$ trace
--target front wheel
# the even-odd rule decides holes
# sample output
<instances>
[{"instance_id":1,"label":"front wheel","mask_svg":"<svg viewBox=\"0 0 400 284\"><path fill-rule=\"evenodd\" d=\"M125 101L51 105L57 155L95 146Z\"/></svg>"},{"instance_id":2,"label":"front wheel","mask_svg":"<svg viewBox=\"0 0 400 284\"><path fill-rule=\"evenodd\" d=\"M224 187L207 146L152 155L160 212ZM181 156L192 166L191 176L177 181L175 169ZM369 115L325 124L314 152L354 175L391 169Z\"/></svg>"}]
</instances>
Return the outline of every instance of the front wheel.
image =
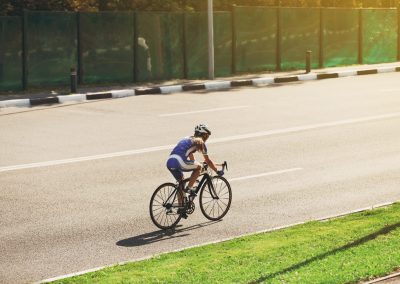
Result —
<instances>
[{"instance_id":1,"label":"front wheel","mask_svg":"<svg viewBox=\"0 0 400 284\"><path fill-rule=\"evenodd\" d=\"M231 188L229 182L224 178L219 176L215 176L211 178L212 187L210 182L206 182L202 187L200 194L199 201L201 210L203 214L207 219L215 221L220 219L224 217L227 213L230 207L232 199L232 193Z\"/></svg>"},{"instance_id":2,"label":"front wheel","mask_svg":"<svg viewBox=\"0 0 400 284\"><path fill-rule=\"evenodd\" d=\"M177 190L176 184L169 183L165 183L158 187L154 192L151 198L149 207L150 211L150 215L153 222L158 228L166 230L175 227L181 219L181 215L176 210L183 201L183 196L180 190Z\"/></svg>"}]
</instances>

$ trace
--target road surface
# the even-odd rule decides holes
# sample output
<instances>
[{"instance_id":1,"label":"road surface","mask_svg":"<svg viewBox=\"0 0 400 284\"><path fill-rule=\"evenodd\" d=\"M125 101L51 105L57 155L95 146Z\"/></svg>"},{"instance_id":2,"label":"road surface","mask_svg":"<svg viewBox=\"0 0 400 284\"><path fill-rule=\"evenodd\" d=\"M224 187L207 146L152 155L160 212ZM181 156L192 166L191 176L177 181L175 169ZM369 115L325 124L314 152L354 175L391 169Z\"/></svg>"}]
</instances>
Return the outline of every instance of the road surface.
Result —
<instances>
[{"instance_id":1,"label":"road surface","mask_svg":"<svg viewBox=\"0 0 400 284\"><path fill-rule=\"evenodd\" d=\"M214 92L199 92L146 96L31 109L3 109L0 113L0 283L26 283L101 266L144 257L163 252L293 223L310 220L399 199L400 151L400 96L399 73L382 74L276 85L257 88L253 87ZM231 209L222 222L208 222L198 209L188 220L183 220L175 233L166 234L152 225L148 211L148 203L153 190L161 183L173 180L164 165L171 149L180 138L192 134L194 126L199 123L205 123L214 131L208 143L209 156L216 161L228 160L229 168L226 177L232 180L233 200Z\"/></svg>"}]
</instances>

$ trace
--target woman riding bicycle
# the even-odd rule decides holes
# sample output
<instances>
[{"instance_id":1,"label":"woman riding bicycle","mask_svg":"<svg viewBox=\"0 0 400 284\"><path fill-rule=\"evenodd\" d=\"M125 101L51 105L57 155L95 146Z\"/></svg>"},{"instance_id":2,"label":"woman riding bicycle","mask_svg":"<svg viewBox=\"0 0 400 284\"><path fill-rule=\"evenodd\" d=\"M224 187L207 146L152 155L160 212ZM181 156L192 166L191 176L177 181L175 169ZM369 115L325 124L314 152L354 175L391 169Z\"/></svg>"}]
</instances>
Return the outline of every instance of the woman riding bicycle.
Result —
<instances>
[{"instance_id":1,"label":"woman riding bicycle","mask_svg":"<svg viewBox=\"0 0 400 284\"><path fill-rule=\"evenodd\" d=\"M156 226L161 229L170 229L175 227L182 218L186 218L195 211L194 197L199 195L199 204L201 211L206 218L213 221L221 220L227 213L230 207L232 199L232 191L229 182L222 176L227 168L227 164L226 160L223 164L215 164L209 157L207 153L207 148L205 144L211 133L211 132L205 124L196 125L194 135L189 137L184 138L178 143L169 156L167 163L167 167L177 181L175 184L170 182L164 183L157 187L150 200L149 210L151 219ZM204 164L197 162L193 154L197 151L201 152L205 160ZM192 171L191 177L186 179L183 178L183 171ZM207 171L208 167L216 172L219 175L215 176ZM203 176L195 188L193 186L199 176ZM221 166L222 170L218 171L216 166ZM190 193L189 198L186 196L185 192ZM188 182L186 189L183 186Z\"/></svg>"},{"instance_id":2,"label":"woman riding bicycle","mask_svg":"<svg viewBox=\"0 0 400 284\"><path fill-rule=\"evenodd\" d=\"M179 182L183 180L183 172L193 171L192 172L188 185L184 191L190 194L191 196L196 195L193 185L200 174L202 169L202 164L196 161L193 154L198 150L203 156L205 161L211 169L215 171L221 177L225 172L217 170L217 169L213 161L209 157L205 143L211 134L211 132L205 124L200 124L195 127L194 136L186 137L179 141L175 148L172 151L167 161L167 167L177 181Z\"/></svg>"}]
</instances>

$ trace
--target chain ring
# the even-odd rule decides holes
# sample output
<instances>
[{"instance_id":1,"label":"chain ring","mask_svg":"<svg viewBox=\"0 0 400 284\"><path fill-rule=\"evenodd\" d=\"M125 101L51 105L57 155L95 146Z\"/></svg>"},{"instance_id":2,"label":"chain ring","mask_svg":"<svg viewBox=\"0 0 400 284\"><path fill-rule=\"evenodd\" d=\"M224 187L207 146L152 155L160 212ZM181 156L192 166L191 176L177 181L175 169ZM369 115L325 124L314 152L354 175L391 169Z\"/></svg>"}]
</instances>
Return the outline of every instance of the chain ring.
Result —
<instances>
[{"instance_id":1,"label":"chain ring","mask_svg":"<svg viewBox=\"0 0 400 284\"><path fill-rule=\"evenodd\" d=\"M188 208L186 212L186 213L190 215L191 214L195 211L195 205L193 201L192 200L188 206Z\"/></svg>"}]
</instances>

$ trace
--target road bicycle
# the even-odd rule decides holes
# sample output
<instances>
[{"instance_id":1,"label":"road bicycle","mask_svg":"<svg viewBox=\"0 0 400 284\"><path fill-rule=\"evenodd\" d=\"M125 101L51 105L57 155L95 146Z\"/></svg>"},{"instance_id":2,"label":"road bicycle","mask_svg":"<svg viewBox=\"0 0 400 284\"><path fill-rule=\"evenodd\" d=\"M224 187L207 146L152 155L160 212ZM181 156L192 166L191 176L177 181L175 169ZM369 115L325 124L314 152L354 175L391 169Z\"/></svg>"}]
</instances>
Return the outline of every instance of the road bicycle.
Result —
<instances>
[{"instance_id":1,"label":"road bicycle","mask_svg":"<svg viewBox=\"0 0 400 284\"><path fill-rule=\"evenodd\" d=\"M149 207L150 211L150 215L153 222L158 228L166 230L174 228L179 222L184 214L191 215L195 210L194 195L186 196L184 190L185 186L189 179L188 178L176 183L165 183L159 186L154 192L151 198ZM222 219L227 213L231 205L232 197L232 191L229 182L223 177L217 175L213 176L211 171L206 163L203 163L203 170L198 179L195 191L197 197L199 195L199 203L201 211L206 218L214 221ZM222 170L228 170L226 161L222 164L217 164L217 166L222 166Z\"/></svg>"}]
</instances>

